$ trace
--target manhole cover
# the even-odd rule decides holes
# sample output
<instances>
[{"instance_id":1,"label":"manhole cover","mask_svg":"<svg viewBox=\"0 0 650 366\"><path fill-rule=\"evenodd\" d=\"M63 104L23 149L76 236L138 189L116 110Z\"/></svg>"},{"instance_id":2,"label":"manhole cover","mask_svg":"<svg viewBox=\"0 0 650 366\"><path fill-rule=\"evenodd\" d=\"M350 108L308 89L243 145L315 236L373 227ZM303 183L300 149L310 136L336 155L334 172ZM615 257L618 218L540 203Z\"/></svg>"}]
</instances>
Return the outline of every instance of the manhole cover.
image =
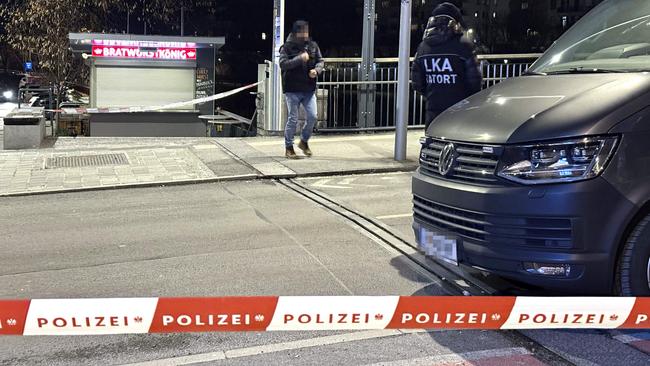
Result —
<instances>
[{"instance_id":1,"label":"manhole cover","mask_svg":"<svg viewBox=\"0 0 650 366\"><path fill-rule=\"evenodd\" d=\"M128 165L129 163L127 157L124 153L118 154L106 154L96 155L74 156L61 156L47 159L46 168L50 169L53 168L62 168L83 167L96 166L119 165Z\"/></svg>"}]
</instances>

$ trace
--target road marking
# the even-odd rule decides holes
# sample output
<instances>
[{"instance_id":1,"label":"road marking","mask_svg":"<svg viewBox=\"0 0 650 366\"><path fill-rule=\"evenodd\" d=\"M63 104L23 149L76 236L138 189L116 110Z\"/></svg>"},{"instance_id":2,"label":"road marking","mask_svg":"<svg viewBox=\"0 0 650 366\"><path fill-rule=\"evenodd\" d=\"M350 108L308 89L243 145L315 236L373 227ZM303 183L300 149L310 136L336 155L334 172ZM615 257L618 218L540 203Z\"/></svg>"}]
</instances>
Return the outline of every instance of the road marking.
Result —
<instances>
[{"instance_id":1,"label":"road marking","mask_svg":"<svg viewBox=\"0 0 650 366\"><path fill-rule=\"evenodd\" d=\"M650 332L640 332L642 333L623 334L614 336L613 338L620 342L625 343L629 343L639 341L650 341Z\"/></svg>"},{"instance_id":2,"label":"road marking","mask_svg":"<svg viewBox=\"0 0 650 366\"><path fill-rule=\"evenodd\" d=\"M380 187L384 186L379 185L358 184L354 183L360 176L353 176L349 177L337 181L333 185L329 184L334 178L321 179L310 185L313 187L318 188L341 189L350 189L354 187L362 187L369 188Z\"/></svg>"},{"instance_id":3,"label":"road marking","mask_svg":"<svg viewBox=\"0 0 650 366\"><path fill-rule=\"evenodd\" d=\"M371 365L374 366L394 366L425 365L432 366L430 365L453 364L459 363L457 364L465 365L467 361L477 361L487 359L502 358L506 358L502 364L507 364L507 358L519 356L533 356L529 351L522 347L514 347L512 348L507 348L487 350L478 351L456 354L452 353L425 357L413 359L401 360L389 362L382 362ZM530 361L535 360L531 357ZM540 361L538 364L543 365Z\"/></svg>"},{"instance_id":4,"label":"road marking","mask_svg":"<svg viewBox=\"0 0 650 366\"><path fill-rule=\"evenodd\" d=\"M352 187L348 186L329 185L326 183L328 183L333 179L322 179L312 184L311 186L317 188L341 189L352 189Z\"/></svg>"},{"instance_id":5,"label":"road marking","mask_svg":"<svg viewBox=\"0 0 650 366\"><path fill-rule=\"evenodd\" d=\"M370 177L374 176L383 177L382 179L396 179L388 176L407 175L411 176L413 174L409 172L381 172L379 173L369 173L351 174L347 174L344 176L355 177ZM324 178L324 176L317 177L302 177L298 179L301 181L305 181L320 180ZM338 177L340 178L340 175L331 175L326 177L328 177L331 179Z\"/></svg>"},{"instance_id":6,"label":"road marking","mask_svg":"<svg viewBox=\"0 0 650 366\"><path fill-rule=\"evenodd\" d=\"M375 217L380 220L388 219L403 218L412 217L413 215L413 213L409 213L405 214L401 214L391 215L381 216Z\"/></svg>"},{"instance_id":7,"label":"road marking","mask_svg":"<svg viewBox=\"0 0 650 366\"><path fill-rule=\"evenodd\" d=\"M639 333L624 334L618 335L612 337L616 340L632 347L646 354L650 354L650 332L643 332Z\"/></svg>"},{"instance_id":8,"label":"road marking","mask_svg":"<svg viewBox=\"0 0 650 366\"><path fill-rule=\"evenodd\" d=\"M338 182L339 185L350 185L359 177L348 177L343 179Z\"/></svg>"},{"instance_id":9,"label":"road marking","mask_svg":"<svg viewBox=\"0 0 650 366\"><path fill-rule=\"evenodd\" d=\"M409 334L422 333L427 332L423 330L374 330L368 331L350 333L279 343L213 352L188 356L169 358L129 364L126 366L156 366L179 365L187 365L222 360L248 357L271 353L330 345L353 342L365 340L392 337Z\"/></svg>"}]
</instances>

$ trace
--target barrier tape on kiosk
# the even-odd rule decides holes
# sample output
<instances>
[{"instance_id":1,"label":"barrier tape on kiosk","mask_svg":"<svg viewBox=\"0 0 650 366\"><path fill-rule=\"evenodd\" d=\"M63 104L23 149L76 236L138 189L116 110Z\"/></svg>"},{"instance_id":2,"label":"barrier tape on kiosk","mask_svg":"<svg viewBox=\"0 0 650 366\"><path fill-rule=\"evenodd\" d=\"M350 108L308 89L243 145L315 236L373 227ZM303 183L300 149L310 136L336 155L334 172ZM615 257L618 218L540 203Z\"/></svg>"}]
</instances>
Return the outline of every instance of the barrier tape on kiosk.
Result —
<instances>
[{"instance_id":1,"label":"barrier tape on kiosk","mask_svg":"<svg viewBox=\"0 0 650 366\"><path fill-rule=\"evenodd\" d=\"M173 298L60 299L0 301L0 335L76 335L240 331L319 331L344 330L418 329L650 329L650 298L596 298L580 297L566 298L516 297L409 297L391 296L369 297L275 297Z\"/></svg>"},{"instance_id":2,"label":"barrier tape on kiosk","mask_svg":"<svg viewBox=\"0 0 650 366\"><path fill-rule=\"evenodd\" d=\"M101 108L63 108L59 110L49 110L47 111L66 114L111 113L127 113L150 112L165 110L176 109L182 107L195 105L209 102L225 98L255 87L261 83L261 81L249 85L225 92L219 93L211 96L195 99L188 101L173 103L160 106L138 107L123 107Z\"/></svg>"}]
</instances>

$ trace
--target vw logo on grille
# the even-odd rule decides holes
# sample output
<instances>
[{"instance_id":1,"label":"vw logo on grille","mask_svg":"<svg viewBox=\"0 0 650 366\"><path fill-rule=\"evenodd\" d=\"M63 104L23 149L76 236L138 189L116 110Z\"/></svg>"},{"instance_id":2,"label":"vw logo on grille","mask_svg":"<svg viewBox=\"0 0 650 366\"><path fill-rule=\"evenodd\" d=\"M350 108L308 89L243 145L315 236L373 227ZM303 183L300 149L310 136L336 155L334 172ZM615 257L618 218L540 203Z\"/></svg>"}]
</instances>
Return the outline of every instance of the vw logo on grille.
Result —
<instances>
[{"instance_id":1,"label":"vw logo on grille","mask_svg":"<svg viewBox=\"0 0 650 366\"><path fill-rule=\"evenodd\" d=\"M456 154L456 149L454 143L448 143L443 149L440 156L438 170L439 168L439 173L443 176L448 176L452 171L455 164Z\"/></svg>"}]
</instances>

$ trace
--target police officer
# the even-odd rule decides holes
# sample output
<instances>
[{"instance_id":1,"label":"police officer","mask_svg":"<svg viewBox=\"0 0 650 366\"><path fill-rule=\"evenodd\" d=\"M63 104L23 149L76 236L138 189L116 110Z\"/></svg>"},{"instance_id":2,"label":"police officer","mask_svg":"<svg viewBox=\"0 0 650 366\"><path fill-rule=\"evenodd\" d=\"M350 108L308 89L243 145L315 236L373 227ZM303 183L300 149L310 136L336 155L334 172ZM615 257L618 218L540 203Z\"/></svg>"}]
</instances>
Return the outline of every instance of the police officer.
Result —
<instances>
[{"instance_id":1,"label":"police officer","mask_svg":"<svg viewBox=\"0 0 650 366\"><path fill-rule=\"evenodd\" d=\"M472 43L463 37L462 16L460 10L453 4L445 2L435 8L427 26L423 40L418 49L412 69L412 77L414 89L425 96L427 101L426 126L427 131L431 123L437 115L458 102L481 90L482 78Z\"/></svg>"}]
</instances>

